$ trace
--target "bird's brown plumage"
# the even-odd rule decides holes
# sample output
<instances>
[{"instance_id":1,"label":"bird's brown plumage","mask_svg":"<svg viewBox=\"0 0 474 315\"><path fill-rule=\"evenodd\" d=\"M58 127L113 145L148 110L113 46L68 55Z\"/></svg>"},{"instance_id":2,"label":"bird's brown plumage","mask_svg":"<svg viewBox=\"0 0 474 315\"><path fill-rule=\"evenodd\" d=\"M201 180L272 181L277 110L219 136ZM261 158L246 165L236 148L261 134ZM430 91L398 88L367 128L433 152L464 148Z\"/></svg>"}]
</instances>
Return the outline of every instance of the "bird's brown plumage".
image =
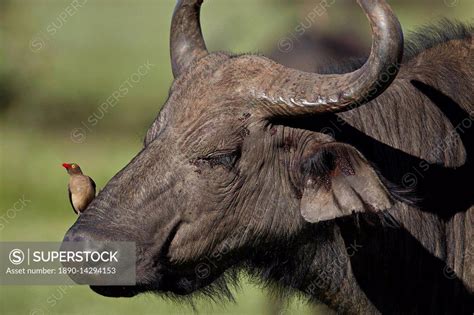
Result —
<instances>
[{"instance_id":1,"label":"bird's brown plumage","mask_svg":"<svg viewBox=\"0 0 474 315\"><path fill-rule=\"evenodd\" d=\"M80 168L77 164L70 164L64 163L63 165L67 170L70 177L68 187L69 198L73 209L76 214L80 214L86 209L90 202L94 199L96 191L96 186L94 181L90 177L83 174Z\"/></svg>"}]
</instances>

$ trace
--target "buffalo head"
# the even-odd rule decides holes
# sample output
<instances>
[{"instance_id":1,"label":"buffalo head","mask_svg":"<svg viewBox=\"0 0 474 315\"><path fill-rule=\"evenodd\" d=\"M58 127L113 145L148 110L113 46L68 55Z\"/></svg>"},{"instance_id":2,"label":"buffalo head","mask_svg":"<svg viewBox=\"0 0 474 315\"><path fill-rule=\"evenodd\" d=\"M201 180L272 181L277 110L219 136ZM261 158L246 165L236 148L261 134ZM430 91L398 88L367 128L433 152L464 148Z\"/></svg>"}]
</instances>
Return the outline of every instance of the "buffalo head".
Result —
<instances>
[{"instance_id":1,"label":"buffalo head","mask_svg":"<svg viewBox=\"0 0 474 315\"><path fill-rule=\"evenodd\" d=\"M349 145L337 142L327 135L284 125L281 121L286 118L313 117L316 122L322 114L346 111L369 102L385 90L395 78L402 55L403 37L398 21L384 0L358 0L370 22L373 35L371 55L363 66L353 73L326 75L309 73L287 68L262 56L208 52L200 29L199 14L202 0L179 0L175 9L171 30L171 58L174 80L167 100L145 137L143 148L129 164L113 177L68 232L65 239L127 240L137 242L137 285L132 287L92 287L99 293L110 296L129 296L146 291L186 294L208 286L229 269L266 254L279 251L297 241L299 235L308 225L363 211L380 211L389 208L392 200L389 192L375 171L361 153Z\"/></svg>"}]
</instances>

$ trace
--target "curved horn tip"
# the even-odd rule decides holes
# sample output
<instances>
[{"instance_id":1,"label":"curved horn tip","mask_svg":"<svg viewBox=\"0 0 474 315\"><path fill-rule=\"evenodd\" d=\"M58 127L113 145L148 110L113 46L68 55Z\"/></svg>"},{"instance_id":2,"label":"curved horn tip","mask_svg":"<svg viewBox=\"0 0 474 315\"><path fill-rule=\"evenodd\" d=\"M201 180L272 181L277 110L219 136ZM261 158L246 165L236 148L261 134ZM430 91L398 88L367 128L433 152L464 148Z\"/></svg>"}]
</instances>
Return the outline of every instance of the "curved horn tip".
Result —
<instances>
[{"instance_id":1,"label":"curved horn tip","mask_svg":"<svg viewBox=\"0 0 474 315\"><path fill-rule=\"evenodd\" d=\"M357 70L349 73L328 75L305 72L287 68L278 75L283 75L290 79L285 80L279 87L272 87L272 91L264 90L263 95L267 94L272 104L277 103L278 97L285 94L284 101L280 101L280 106L285 108L283 112L293 115L305 115L309 113L341 112L349 110L362 105L374 99L388 88L398 73L403 55L403 35L400 23L390 7L384 0L357 0L358 4L362 8L370 22L372 33L372 47L370 55L365 64ZM297 108L288 108L291 99L295 102L304 105ZM321 99L325 101L321 103L314 101Z\"/></svg>"},{"instance_id":2,"label":"curved horn tip","mask_svg":"<svg viewBox=\"0 0 474 315\"><path fill-rule=\"evenodd\" d=\"M171 60L173 73L175 78L179 76L190 64L208 54L207 49L202 34L200 22L200 10L203 0L178 0L176 4L172 19L170 35L170 46Z\"/></svg>"}]
</instances>

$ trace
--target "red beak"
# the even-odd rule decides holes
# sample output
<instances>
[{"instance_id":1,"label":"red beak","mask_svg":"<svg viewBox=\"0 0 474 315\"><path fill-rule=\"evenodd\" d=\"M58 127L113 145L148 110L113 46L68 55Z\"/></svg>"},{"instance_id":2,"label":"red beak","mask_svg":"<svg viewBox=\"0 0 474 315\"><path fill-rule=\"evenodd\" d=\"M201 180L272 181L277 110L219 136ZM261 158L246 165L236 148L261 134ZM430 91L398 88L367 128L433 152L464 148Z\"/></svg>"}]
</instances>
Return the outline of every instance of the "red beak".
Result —
<instances>
[{"instance_id":1,"label":"red beak","mask_svg":"<svg viewBox=\"0 0 474 315\"><path fill-rule=\"evenodd\" d=\"M65 163L63 163L62 166L67 169L69 169L71 166L71 164Z\"/></svg>"}]
</instances>

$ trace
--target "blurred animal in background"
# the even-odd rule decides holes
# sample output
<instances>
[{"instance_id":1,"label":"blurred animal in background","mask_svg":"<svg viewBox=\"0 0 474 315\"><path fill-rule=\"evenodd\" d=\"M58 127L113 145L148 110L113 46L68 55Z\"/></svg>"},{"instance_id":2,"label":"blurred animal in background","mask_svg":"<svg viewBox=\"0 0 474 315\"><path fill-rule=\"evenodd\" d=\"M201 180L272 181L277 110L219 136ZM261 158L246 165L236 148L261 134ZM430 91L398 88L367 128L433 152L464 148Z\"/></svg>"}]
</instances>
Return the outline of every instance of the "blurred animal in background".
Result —
<instances>
[{"instance_id":1,"label":"blurred animal in background","mask_svg":"<svg viewBox=\"0 0 474 315\"><path fill-rule=\"evenodd\" d=\"M83 174L81 169L79 165L75 163L63 163L62 165L67 171L70 176L68 187L68 191L70 202L75 213L79 215L83 212L94 198L96 191L96 185L94 181L88 176Z\"/></svg>"},{"instance_id":2,"label":"blurred animal in background","mask_svg":"<svg viewBox=\"0 0 474 315\"><path fill-rule=\"evenodd\" d=\"M367 58L370 52L367 46L362 43L352 31L346 31L335 34L328 34L315 28L312 28L300 35L297 35L288 43L280 41L277 46L268 55L269 58L285 66L304 71L322 73L331 73L347 71L347 66L356 68L354 61L363 58ZM334 67L327 67L335 64L342 65L340 71L335 71Z\"/></svg>"}]
</instances>

